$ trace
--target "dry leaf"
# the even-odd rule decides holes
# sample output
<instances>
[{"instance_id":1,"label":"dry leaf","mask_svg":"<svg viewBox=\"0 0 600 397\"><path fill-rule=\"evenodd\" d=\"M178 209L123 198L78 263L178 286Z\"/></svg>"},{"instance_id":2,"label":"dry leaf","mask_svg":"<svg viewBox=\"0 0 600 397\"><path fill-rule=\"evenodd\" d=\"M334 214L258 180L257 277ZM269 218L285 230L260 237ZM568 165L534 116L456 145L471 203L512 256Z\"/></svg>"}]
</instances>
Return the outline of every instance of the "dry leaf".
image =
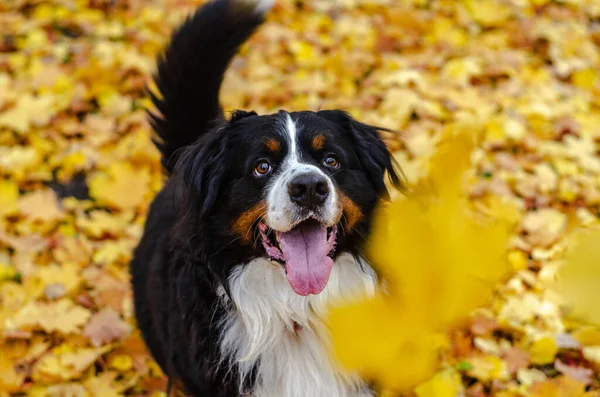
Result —
<instances>
[{"instance_id":1,"label":"dry leaf","mask_svg":"<svg viewBox=\"0 0 600 397\"><path fill-rule=\"evenodd\" d=\"M90 321L84 330L84 335L88 337L96 347L104 344L125 338L131 331L131 327L123 321L118 313L111 309L107 308L93 315Z\"/></svg>"},{"instance_id":2,"label":"dry leaf","mask_svg":"<svg viewBox=\"0 0 600 397\"><path fill-rule=\"evenodd\" d=\"M48 303L30 302L15 314L14 318L6 320L6 327L15 329L42 329L47 332L59 331L66 334L79 331L80 326L87 322L91 315L89 311L80 306L74 305L71 300L66 298L55 302Z\"/></svg>"}]
</instances>

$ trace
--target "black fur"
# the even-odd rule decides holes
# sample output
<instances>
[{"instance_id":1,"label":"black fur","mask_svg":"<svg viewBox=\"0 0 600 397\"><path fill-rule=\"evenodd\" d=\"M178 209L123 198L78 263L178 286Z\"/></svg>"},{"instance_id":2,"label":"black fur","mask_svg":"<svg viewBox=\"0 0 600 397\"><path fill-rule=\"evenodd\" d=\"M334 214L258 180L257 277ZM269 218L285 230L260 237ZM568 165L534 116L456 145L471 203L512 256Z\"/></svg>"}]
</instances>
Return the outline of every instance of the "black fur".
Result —
<instances>
[{"instance_id":1,"label":"black fur","mask_svg":"<svg viewBox=\"0 0 600 397\"><path fill-rule=\"evenodd\" d=\"M279 131L285 112L260 117L253 112L237 111L226 121L219 104L218 95L224 72L238 48L262 22L264 17L232 0L217 0L204 5L175 33L164 57L159 60L156 81L162 99L151 95L161 115L151 115L164 168L171 177L151 205L144 232L130 265L137 321L152 355L170 378L180 381L193 396L222 397L238 396L239 385L235 369L219 367L220 355L218 324L230 309L217 295L218 286L228 287L226 281L233 267L267 254L257 241L258 231L254 223L249 231L250 242L245 241L233 232L232 225L236 219L263 199L268 180L254 177L252 171L258 158L268 157L276 169L287 149L283 141L280 154L266 153L263 143L266 138L280 139ZM361 255L364 236L368 235L372 210L378 201L387 197L383 174L388 173L393 184L400 186L400 180L390 156L377 134L377 128L360 123L344 112L332 110L316 112L303 111L289 114L302 126L299 137L304 161L322 167L322 157L331 151L338 154L344 166L338 171L325 170L334 180L338 188L360 208L364 216L350 232L341 223L337 251ZM310 143L314 134L326 134L326 147L319 151L312 150ZM250 375L246 388L251 391L254 377Z\"/></svg>"}]
</instances>

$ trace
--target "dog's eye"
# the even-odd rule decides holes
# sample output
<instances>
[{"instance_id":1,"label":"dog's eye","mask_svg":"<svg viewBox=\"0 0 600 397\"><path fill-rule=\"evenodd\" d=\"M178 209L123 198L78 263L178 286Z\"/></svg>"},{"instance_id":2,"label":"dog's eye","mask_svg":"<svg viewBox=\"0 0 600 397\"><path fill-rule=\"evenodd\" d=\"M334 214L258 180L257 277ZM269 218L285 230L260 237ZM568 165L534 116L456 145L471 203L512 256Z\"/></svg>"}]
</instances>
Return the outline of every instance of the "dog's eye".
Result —
<instances>
[{"instance_id":1,"label":"dog's eye","mask_svg":"<svg viewBox=\"0 0 600 397\"><path fill-rule=\"evenodd\" d=\"M269 174L272 169L272 168L268 161L264 160L260 160L257 164L254 170L255 175L259 176L263 176Z\"/></svg>"},{"instance_id":2,"label":"dog's eye","mask_svg":"<svg viewBox=\"0 0 600 397\"><path fill-rule=\"evenodd\" d=\"M335 156L331 154L327 156L323 162L324 165L330 168L338 168L340 165L340 163L336 156Z\"/></svg>"}]
</instances>

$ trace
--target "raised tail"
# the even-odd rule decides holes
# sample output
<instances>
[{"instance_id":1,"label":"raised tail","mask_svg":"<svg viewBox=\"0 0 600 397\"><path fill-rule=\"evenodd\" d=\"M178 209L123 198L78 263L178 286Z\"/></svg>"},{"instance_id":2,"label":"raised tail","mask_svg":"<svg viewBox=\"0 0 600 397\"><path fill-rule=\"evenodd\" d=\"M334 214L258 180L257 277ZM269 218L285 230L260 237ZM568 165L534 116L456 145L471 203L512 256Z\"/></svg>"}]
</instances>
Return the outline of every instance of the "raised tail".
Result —
<instances>
[{"instance_id":1,"label":"raised tail","mask_svg":"<svg viewBox=\"0 0 600 397\"><path fill-rule=\"evenodd\" d=\"M176 163L179 149L194 142L223 118L223 113L219 100L219 92L225 71L240 47L262 23L266 12L271 8L273 0L212 0L200 8L182 24L172 36L171 41L164 54L158 58L157 72L153 78L161 95L149 94L160 114L149 113L151 124L156 133L154 142L162 155L162 165L167 172L171 171Z\"/></svg>"}]
</instances>

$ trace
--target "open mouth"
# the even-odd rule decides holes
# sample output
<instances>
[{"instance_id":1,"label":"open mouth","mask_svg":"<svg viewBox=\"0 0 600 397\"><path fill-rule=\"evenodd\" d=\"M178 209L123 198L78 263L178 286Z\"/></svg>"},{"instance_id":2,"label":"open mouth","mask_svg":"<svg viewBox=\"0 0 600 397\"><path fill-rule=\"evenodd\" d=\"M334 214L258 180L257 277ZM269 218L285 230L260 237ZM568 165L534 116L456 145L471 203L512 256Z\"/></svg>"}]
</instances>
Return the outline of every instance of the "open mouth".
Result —
<instances>
[{"instance_id":1,"label":"open mouth","mask_svg":"<svg viewBox=\"0 0 600 397\"><path fill-rule=\"evenodd\" d=\"M272 231L265 223L260 222L259 227L262 243L268 255L274 260L284 265L288 281L295 292L300 295L319 294L325 287L328 281L333 263L337 234L337 226L327 228L321 223L311 218L302 222L287 232Z\"/></svg>"}]
</instances>

